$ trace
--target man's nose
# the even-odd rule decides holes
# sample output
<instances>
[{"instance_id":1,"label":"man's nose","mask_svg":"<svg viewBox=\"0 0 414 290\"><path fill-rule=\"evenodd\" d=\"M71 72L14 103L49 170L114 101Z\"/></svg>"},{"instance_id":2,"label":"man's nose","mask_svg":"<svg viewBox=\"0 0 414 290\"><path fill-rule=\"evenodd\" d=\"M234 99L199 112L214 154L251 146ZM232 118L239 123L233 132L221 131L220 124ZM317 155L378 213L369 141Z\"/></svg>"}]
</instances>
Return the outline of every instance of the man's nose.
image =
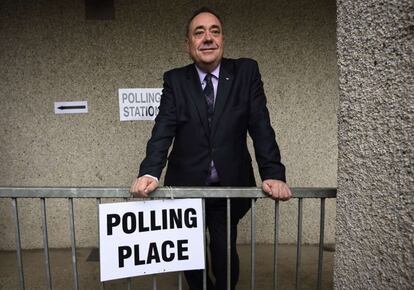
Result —
<instances>
[{"instance_id":1,"label":"man's nose","mask_svg":"<svg viewBox=\"0 0 414 290\"><path fill-rule=\"evenodd\" d=\"M210 41L212 39L211 36L210 32L208 31L206 31L204 36L204 40L206 41Z\"/></svg>"}]
</instances>

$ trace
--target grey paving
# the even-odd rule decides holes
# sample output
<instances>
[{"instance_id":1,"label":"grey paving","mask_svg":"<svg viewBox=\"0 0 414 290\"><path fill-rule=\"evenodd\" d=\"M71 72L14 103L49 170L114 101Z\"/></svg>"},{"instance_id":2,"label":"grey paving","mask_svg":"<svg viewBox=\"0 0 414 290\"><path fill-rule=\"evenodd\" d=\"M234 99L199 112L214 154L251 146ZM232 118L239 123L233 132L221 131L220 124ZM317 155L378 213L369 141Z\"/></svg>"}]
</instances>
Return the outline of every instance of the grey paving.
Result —
<instances>
[{"instance_id":1,"label":"grey paving","mask_svg":"<svg viewBox=\"0 0 414 290\"><path fill-rule=\"evenodd\" d=\"M70 249L52 249L50 253L53 290L74 289L73 284ZM47 289L44 266L43 250L28 250L23 252L23 258L26 289ZM82 248L77 250L79 281L80 289L99 289L99 264L93 256L93 248ZM273 271L273 245L257 245L256 273L256 290L272 289ZM279 255L279 289L295 289L295 268L296 248L292 245L281 245ZM302 248L302 260L300 278L300 289L316 289L318 247L309 245ZM0 251L0 290L11 290L18 289L18 275L15 251ZM239 245L241 264L240 281L236 290L245 290L250 289L250 245ZM324 265L322 289L333 289L333 251L324 251ZM171 290L178 289L178 273L168 273L157 276L157 290ZM146 290L152 289L152 276L132 278L132 289ZM128 289L126 280L118 280L105 283L105 289ZM183 276L183 289L188 290Z\"/></svg>"}]
</instances>

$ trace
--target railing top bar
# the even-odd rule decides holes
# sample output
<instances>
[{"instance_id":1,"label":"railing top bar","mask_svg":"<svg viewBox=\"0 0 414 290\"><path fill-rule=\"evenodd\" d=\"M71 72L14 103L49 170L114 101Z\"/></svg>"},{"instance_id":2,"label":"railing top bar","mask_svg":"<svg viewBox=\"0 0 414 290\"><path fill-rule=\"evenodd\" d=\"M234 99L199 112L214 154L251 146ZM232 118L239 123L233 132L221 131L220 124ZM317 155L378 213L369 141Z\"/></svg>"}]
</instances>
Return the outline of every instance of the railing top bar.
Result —
<instances>
[{"instance_id":1,"label":"railing top bar","mask_svg":"<svg viewBox=\"0 0 414 290\"><path fill-rule=\"evenodd\" d=\"M0 187L0 197L19 198L109 198L120 198L131 197L128 188L73 187L75 188L63 187ZM238 197L249 198L263 198L267 197L260 188L252 187L165 187L161 187L151 194L151 197L158 198L232 198ZM337 188L325 188L293 187L292 190L294 198L336 198Z\"/></svg>"}]
</instances>

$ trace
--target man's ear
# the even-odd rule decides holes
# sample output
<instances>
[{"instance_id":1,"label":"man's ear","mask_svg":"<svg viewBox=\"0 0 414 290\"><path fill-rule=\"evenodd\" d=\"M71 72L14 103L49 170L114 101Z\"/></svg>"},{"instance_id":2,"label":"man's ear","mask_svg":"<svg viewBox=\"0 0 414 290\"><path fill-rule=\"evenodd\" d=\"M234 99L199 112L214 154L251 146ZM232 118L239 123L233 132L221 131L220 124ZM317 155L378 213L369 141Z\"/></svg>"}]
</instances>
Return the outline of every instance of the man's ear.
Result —
<instances>
[{"instance_id":1,"label":"man's ear","mask_svg":"<svg viewBox=\"0 0 414 290\"><path fill-rule=\"evenodd\" d=\"M185 48L187 53L191 52L190 51L189 42L188 36L185 40Z\"/></svg>"}]
</instances>

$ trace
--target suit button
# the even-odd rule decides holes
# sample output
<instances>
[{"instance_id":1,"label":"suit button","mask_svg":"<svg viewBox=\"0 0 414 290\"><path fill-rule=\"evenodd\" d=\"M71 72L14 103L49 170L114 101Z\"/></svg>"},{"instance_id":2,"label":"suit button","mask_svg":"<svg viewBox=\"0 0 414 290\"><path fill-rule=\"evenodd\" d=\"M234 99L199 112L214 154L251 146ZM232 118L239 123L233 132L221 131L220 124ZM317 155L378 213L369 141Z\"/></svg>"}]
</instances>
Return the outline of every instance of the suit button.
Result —
<instances>
[{"instance_id":1,"label":"suit button","mask_svg":"<svg viewBox=\"0 0 414 290\"><path fill-rule=\"evenodd\" d=\"M213 152L217 151L216 150L214 147L210 150Z\"/></svg>"}]
</instances>

